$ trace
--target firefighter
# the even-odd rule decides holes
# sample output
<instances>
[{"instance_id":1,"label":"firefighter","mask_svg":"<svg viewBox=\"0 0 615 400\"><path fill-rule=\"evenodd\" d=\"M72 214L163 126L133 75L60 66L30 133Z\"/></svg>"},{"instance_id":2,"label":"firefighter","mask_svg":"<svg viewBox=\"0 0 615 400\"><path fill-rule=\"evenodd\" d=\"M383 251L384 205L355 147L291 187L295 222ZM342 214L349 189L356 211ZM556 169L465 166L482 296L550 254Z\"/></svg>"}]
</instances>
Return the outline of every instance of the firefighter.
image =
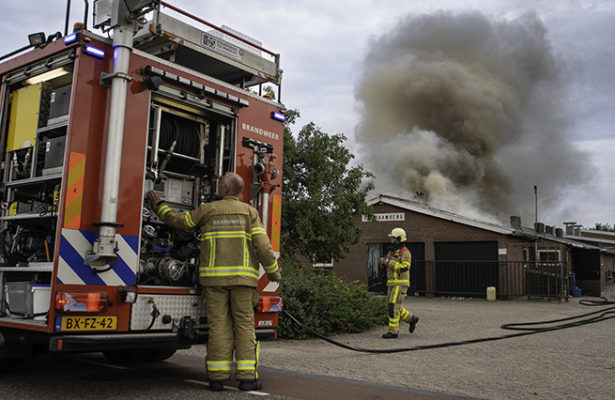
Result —
<instances>
[{"instance_id":1,"label":"firefighter","mask_svg":"<svg viewBox=\"0 0 615 400\"><path fill-rule=\"evenodd\" d=\"M387 277L387 292L388 314L389 319L388 326L388 332L382 335L382 338L387 339L397 338L399 333L399 324L401 320L409 324L409 332L413 333L419 318L415 316L402 306L405 297L410 283L410 278L411 254L405 245L406 237L406 233L404 229L400 228L394 228L388 235L392 244L386 258L381 258L380 262L382 268L386 269Z\"/></svg>"},{"instance_id":2,"label":"firefighter","mask_svg":"<svg viewBox=\"0 0 615 400\"><path fill-rule=\"evenodd\" d=\"M259 345L256 340L254 326L254 309L258 300L259 260L271 281L279 282L281 278L280 270L268 237L256 209L237 199L244 186L244 180L237 174L227 173L219 180L218 193L222 200L202 204L196 209L184 212L174 212L152 191L148 192L148 197L159 218L174 229L190 229L198 227L202 233L200 264L200 280L203 290L209 326L206 365L210 391L223 391L223 381L230 378L234 351L236 362L236 376L241 390L262 390L262 383L257 374Z\"/></svg>"}]
</instances>

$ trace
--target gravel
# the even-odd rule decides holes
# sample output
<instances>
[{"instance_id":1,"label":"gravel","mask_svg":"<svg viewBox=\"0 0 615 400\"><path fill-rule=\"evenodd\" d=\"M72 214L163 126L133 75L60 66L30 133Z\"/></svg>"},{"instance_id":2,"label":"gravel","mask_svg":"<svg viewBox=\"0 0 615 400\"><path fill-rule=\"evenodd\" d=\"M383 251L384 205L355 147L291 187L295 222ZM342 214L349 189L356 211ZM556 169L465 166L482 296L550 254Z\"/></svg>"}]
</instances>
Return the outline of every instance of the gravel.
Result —
<instances>
[{"instance_id":1,"label":"gravel","mask_svg":"<svg viewBox=\"0 0 615 400\"><path fill-rule=\"evenodd\" d=\"M343 349L319 339L299 340L280 340L261 343L261 365L277 369L349 379L461 396L490 399L615 399L615 318L605 321L571 328L500 340L450 347L389 354L366 354ZM415 332L410 335L404 323L398 339L384 340L379 336L387 330L384 326L359 334L337 335L333 339L351 346L372 349L402 348L506 335L516 332L500 329L501 324L558 319L595 311L614 306L589 307L579 304L579 298L572 298L567 302L522 299L490 302L482 299L410 297L405 300L405 307L421 318ZM203 346L184 351L192 355L206 355ZM602 294L615 301L615 285Z\"/></svg>"}]
</instances>

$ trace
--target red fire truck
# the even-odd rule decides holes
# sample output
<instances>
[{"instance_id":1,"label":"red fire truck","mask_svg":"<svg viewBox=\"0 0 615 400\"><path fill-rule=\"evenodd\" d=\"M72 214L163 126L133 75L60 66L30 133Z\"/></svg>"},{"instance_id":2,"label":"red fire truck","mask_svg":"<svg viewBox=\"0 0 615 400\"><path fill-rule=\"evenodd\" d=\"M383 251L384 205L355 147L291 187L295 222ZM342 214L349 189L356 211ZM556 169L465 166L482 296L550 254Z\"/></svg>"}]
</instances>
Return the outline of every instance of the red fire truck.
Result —
<instances>
[{"instance_id":1,"label":"red fire truck","mask_svg":"<svg viewBox=\"0 0 615 400\"><path fill-rule=\"evenodd\" d=\"M228 170L241 174L247 185L240 198L259 209L275 252L280 250L281 182L284 110L280 100L281 72L278 55L262 47L260 43L230 28L220 28L162 1L116 0L94 0L92 31L87 27L87 4L83 23L76 24L73 32L29 35L30 45L0 58L0 149L1 153L0 212L0 364L20 360L38 352L103 352L110 360L160 360L170 357L176 350L207 341L207 321L198 284L199 232L171 230L150 211L144 193L154 189L174 210L188 210L215 199L218 179ZM268 281L261 268L260 297L255 322L258 337L275 337L281 302L276 284ZM262 94L277 88L278 100Z\"/></svg>"}]
</instances>

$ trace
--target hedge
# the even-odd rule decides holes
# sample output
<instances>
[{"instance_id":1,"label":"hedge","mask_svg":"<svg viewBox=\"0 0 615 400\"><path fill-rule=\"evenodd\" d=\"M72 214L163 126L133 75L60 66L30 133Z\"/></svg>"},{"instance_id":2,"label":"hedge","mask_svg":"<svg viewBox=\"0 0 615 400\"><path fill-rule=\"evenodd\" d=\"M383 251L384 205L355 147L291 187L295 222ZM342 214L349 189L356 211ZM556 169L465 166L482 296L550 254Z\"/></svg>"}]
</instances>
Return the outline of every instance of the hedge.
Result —
<instances>
[{"instance_id":1,"label":"hedge","mask_svg":"<svg viewBox=\"0 0 615 400\"><path fill-rule=\"evenodd\" d=\"M338 333L356 333L365 331L377 325L385 324L387 313L386 300L383 296L377 297L368 291L366 286L357 282L348 283L337 277L332 273L316 271L306 271L295 261L284 261L283 278L280 285L280 293L284 302L284 309L304 324L321 333L327 335ZM280 314L278 332L280 338L294 339L309 338L309 334L283 314Z\"/></svg>"}]
</instances>

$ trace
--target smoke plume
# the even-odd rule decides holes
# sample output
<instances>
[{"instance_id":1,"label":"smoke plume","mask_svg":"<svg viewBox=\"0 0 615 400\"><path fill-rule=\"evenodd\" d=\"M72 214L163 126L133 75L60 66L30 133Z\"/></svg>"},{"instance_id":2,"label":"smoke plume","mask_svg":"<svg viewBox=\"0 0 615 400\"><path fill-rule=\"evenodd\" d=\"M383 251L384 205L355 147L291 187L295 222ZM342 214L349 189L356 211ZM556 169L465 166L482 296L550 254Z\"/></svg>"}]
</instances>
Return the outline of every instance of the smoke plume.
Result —
<instances>
[{"instance_id":1,"label":"smoke plume","mask_svg":"<svg viewBox=\"0 0 615 400\"><path fill-rule=\"evenodd\" d=\"M356 90L356 96L360 103L362 119L357 128L356 136L369 167L376 176L377 191L414 198L415 193L423 193L422 199L433 206L475 217L489 215L505 222L510 215L521 215L532 221L534 212L534 185L538 185L541 209L556 204L564 188L586 179L587 157L566 142L571 123L564 105L568 86L565 65L555 54L548 41L546 29L536 15L528 14L511 21L491 21L480 13L456 14L441 12L436 14L406 17L395 29L372 42Z\"/></svg>"}]
</instances>

